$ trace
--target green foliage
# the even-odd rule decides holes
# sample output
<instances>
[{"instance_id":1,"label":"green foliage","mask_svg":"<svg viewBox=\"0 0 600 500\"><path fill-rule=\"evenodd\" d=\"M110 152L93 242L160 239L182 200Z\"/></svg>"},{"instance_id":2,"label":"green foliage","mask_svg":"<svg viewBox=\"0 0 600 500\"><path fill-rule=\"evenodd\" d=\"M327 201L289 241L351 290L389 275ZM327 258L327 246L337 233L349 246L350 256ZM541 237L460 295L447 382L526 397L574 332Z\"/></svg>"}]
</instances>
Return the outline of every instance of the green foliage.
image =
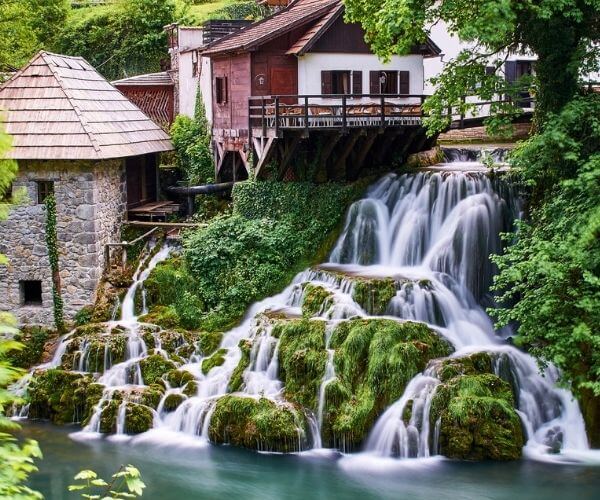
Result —
<instances>
[{"instance_id":1,"label":"green foliage","mask_svg":"<svg viewBox=\"0 0 600 500\"><path fill-rule=\"evenodd\" d=\"M345 206L359 193L356 187L331 184L317 186L306 183L246 182L236 185L233 192L234 202L234 213L229 216L216 217L207 227L187 232L184 238L185 258L189 271L195 280L195 289L191 291L198 299L198 304L204 312L200 326L205 329L222 329L241 317L250 303L276 292L286 285L294 274L309 263L309 259L323 259L322 245L327 241L327 236L337 228L344 213Z\"/></svg>"},{"instance_id":2,"label":"green foliage","mask_svg":"<svg viewBox=\"0 0 600 500\"><path fill-rule=\"evenodd\" d=\"M515 162L524 179L535 186L535 202L530 221L519 223L518 240L501 256L494 257L500 271L494 286L506 308L490 311L498 320L499 325L518 323L517 342L544 361L553 362L562 370L563 382L571 386L578 396L587 389L600 396L600 283L600 123L598 115L600 108L600 95L576 100L550 122L545 131L525 144L518 153Z\"/></svg>"},{"instance_id":3,"label":"green foliage","mask_svg":"<svg viewBox=\"0 0 600 500\"><path fill-rule=\"evenodd\" d=\"M308 318L319 315L323 311L331 304L332 294L323 287L309 283L303 287L302 312L304 317Z\"/></svg>"},{"instance_id":4,"label":"green foliage","mask_svg":"<svg viewBox=\"0 0 600 500\"><path fill-rule=\"evenodd\" d=\"M517 96L519 92L532 86L537 100L536 112L541 123L550 112L560 110L577 92L579 71L598 67L598 45L591 42L600 36L598 17L600 6L599 0L572 0L529 2L517 0L444 0L436 2L429 0L345 0L347 21L361 22L366 32L366 39L376 54L387 60L394 54L409 54L413 47L425 41L427 28L441 20L446 23L450 32L465 42L471 42L471 48L464 50L454 62L446 65L443 72L433 83L438 85L434 97L427 102L426 109L430 114L428 125L430 133L442 130L448 124L447 109L451 106L463 111L470 109L469 104L462 103L462 95L475 95L486 101L498 95ZM507 84L501 72L505 53L530 51L538 56L535 79L525 78L513 85ZM504 123L517 111L512 105L501 104L492 109L498 126ZM494 66L494 74L486 74L485 66Z\"/></svg>"},{"instance_id":5,"label":"green foliage","mask_svg":"<svg viewBox=\"0 0 600 500\"><path fill-rule=\"evenodd\" d=\"M218 444L229 444L262 451L289 452L299 451L299 434L304 432L305 424L302 416L290 406L275 402L265 398L256 399L249 397L227 395L218 400L210 422L209 432L210 440Z\"/></svg>"},{"instance_id":6,"label":"green foliage","mask_svg":"<svg viewBox=\"0 0 600 500\"><path fill-rule=\"evenodd\" d=\"M75 326L80 326L88 324L92 322L94 314L94 306L84 306L75 314L74 318Z\"/></svg>"},{"instance_id":7,"label":"green foliage","mask_svg":"<svg viewBox=\"0 0 600 500\"><path fill-rule=\"evenodd\" d=\"M167 57L166 38L163 27L178 20L182 14L177 12L174 0L118 0L108 8L93 8L84 16L70 16L55 46L56 51L71 55L81 55L97 68L109 79L117 79L136 74L160 70L160 60Z\"/></svg>"},{"instance_id":8,"label":"green foliage","mask_svg":"<svg viewBox=\"0 0 600 500\"><path fill-rule=\"evenodd\" d=\"M250 359L252 348L252 341L243 338L239 343L239 347L241 351L241 357L239 362L232 374L229 381L228 392L236 392L242 389L244 383L243 374L250 364Z\"/></svg>"},{"instance_id":9,"label":"green foliage","mask_svg":"<svg viewBox=\"0 0 600 500\"><path fill-rule=\"evenodd\" d=\"M204 108L201 103L197 106L196 117L192 119L184 115L177 116L170 130L172 140L176 153L177 165L188 184L193 185L212 182L214 178L214 166L210 146L211 139L209 125L205 116Z\"/></svg>"},{"instance_id":10,"label":"green foliage","mask_svg":"<svg viewBox=\"0 0 600 500\"><path fill-rule=\"evenodd\" d=\"M235 1L226 5L212 13L210 17L214 19L244 19L256 21L262 19L270 14L269 8L265 5L252 0L244 0L242 1Z\"/></svg>"},{"instance_id":11,"label":"green foliage","mask_svg":"<svg viewBox=\"0 0 600 500\"><path fill-rule=\"evenodd\" d=\"M357 279L353 291L353 298L368 314L375 315L383 315L386 311L389 303L396 294L397 288L395 280L391 279Z\"/></svg>"},{"instance_id":12,"label":"green foliage","mask_svg":"<svg viewBox=\"0 0 600 500\"><path fill-rule=\"evenodd\" d=\"M53 290L53 306L55 327L59 333L63 332L65 329L63 309L63 302L61 292L59 262L59 256L57 232L57 214L56 197L52 194L45 198L46 218L45 237L52 276Z\"/></svg>"},{"instance_id":13,"label":"green foliage","mask_svg":"<svg viewBox=\"0 0 600 500\"><path fill-rule=\"evenodd\" d=\"M108 482L98 476L97 473L91 470L81 470L74 478L77 483L69 486L68 490L72 492L78 492L82 498L90 499L113 499L134 498L141 497L146 486L141 477L139 470L131 465L121 466L117 472L111 476L110 482Z\"/></svg>"}]
</instances>

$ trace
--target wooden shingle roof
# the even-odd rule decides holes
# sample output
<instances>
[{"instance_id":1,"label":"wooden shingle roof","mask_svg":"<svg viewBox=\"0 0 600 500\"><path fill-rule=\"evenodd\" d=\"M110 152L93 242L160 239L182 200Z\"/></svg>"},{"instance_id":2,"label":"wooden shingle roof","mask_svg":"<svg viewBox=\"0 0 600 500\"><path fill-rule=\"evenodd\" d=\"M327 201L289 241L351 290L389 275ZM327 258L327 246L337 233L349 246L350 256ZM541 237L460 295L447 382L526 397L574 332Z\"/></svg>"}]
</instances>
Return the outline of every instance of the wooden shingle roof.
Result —
<instances>
[{"instance_id":1,"label":"wooden shingle roof","mask_svg":"<svg viewBox=\"0 0 600 500\"><path fill-rule=\"evenodd\" d=\"M331 9L309 29L287 52L287 54L296 55L302 55L309 51L309 50L319 38L344 11L344 7L341 2L329 8Z\"/></svg>"},{"instance_id":2,"label":"wooden shingle roof","mask_svg":"<svg viewBox=\"0 0 600 500\"><path fill-rule=\"evenodd\" d=\"M211 56L235 52L242 52L261 45L296 28L303 26L321 17L334 6L340 3L340 0L295 0L286 8L265 19L253 24L217 41L204 51L202 55Z\"/></svg>"},{"instance_id":3,"label":"wooden shingle roof","mask_svg":"<svg viewBox=\"0 0 600 500\"><path fill-rule=\"evenodd\" d=\"M13 147L9 154L13 159L74 160L98 160L127 157L172 150L172 146L167 134L136 106L107 81L84 58L58 55L41 51L28 64L0 87L0 122L13 139Z\"/></svg>"}]
</instances>

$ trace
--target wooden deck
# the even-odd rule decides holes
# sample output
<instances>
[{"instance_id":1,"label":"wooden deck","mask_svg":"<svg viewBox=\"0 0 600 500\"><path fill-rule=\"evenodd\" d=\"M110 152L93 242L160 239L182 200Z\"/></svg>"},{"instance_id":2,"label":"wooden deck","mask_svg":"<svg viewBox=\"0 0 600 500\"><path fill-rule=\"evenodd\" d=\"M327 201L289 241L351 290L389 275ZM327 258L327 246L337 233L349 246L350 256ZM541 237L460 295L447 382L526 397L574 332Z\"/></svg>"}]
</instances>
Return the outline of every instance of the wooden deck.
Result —
<instances>
[{"instance_id":1,"label":"wooden deck","mask_svg":"<svg viewBox=\"0 0 600 500\"><path fill-rule=\"evenodd\" d=\"M179 213L180 205L170 201L160 201L145 204L141 206L128 210L128 220L144 220L152 222L159 221L167 221L168 216L176 215Z\"/></svg>"},{"instance_id":2,"label":"wooden deck","mask_svg":"<svg viewBox=\"0 0 600 500\"><path fill-rule=\"evenodd\" d=\"M249 97L249 128L251 137L280 137L283 131L303 131L307 134L313 130L344 130L356 128L364 129L375 128L381 129L391 127L421 126L423 116L422 105L426 96L420 95L386 94L351 94L347 95L286 95Z\"/></svg>"}]
</instances>

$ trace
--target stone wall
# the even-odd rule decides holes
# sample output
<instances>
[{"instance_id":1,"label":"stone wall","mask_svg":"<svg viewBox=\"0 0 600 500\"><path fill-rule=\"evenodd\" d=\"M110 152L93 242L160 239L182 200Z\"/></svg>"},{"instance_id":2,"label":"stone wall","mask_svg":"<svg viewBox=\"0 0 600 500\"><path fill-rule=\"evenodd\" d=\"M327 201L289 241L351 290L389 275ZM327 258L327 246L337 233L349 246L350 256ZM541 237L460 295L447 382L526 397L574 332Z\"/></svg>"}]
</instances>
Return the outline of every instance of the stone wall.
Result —
<instances>
[{"instance_id":1,"label":"stone wall","mask_svg":"<svg viewBox=\"0 0 600 500\"><path fill-rule=\"evenodd\" d=\"M13 184L13 190L25 188L29 199L11 211L8 220L0 222L0 253L6 254L10 262L8 267L0 267L0 310L12 311L22 324L39 324L51 326L53 322L52 283L45 237L46 214L44 204L38 204L38 181L53 181L57 205L57 226L59 253L59 261L65 317L68 322L83 306L94 303L97 285L102 274L104 243L119 240L122 217L125 212L126 200L124 163L121 159L101 162L43 161L19 161L19 174ZM42 280L42 305L22 305L21 280Z\"/></svg>"}]
</instances>

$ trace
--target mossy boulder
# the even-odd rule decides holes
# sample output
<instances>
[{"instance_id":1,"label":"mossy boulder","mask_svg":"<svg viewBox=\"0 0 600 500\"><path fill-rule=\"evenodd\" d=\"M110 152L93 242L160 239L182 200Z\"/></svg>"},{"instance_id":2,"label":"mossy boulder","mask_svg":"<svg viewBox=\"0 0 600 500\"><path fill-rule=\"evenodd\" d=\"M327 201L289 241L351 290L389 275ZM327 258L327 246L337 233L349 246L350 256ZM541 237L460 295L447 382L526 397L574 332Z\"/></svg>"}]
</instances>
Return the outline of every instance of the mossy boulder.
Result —
<instances>
[{"instance_id":1,"label":"mossy boulder","mask_svg":"<svg viewBox=\"0 0 600 500\"><path fill-rule=\"evenodd\" d=\"M202 371L205 376L214 368L223 365L225 361L225 357L227 353L227 349L220 349L214 353L211 357L207 358L202 361Z\"/></svg>"},{"instance_id":2,"label":"mossy boulder","mask_svg":"<svg viewBox=\"0 0 600 500\"><path fill-rule=\"evenodd\" d=\"M153 427L154 417L152 410L148 407L140 404L132 403L127 403L126 409L125 430L126 434L139 434L148 431Z\"/></svg>"},{"instance_id":3,"label":"mossy boulder","mask_svg":"<svg viewBox=\"0 0 600 500\"><path fill-rule=\"evenodd\" d=\"M360 447L377 419L389 405L401 397L409 381L419 373L423 371L431 359L447 356L453 350L448 342L426 325L421 323L383 319L356 319L340 323L334 331L331 340L331 348L335 349L334 364L337 378L326 387L323 434L325 445L335 446L342 442L346 451L356 450Z\"/></svg>"},{"instance_id":4,"label":"mossy boulder","mask_svg":"<svg viewBox=\"0 0 600 500\"><path fill-rule=\"evenodd\" d=\"M475 375L458 375L439 386L433 399L430 416L432 427L439 421L439 453L451 458L474 460L514 460L521 457L524 438L521 421L514 408L514 395L509 383L490 373Z\"/></svg>"},{"instance_id":5,"label":"mossy boulder","mask_svg":"<svg viewBox=\"0 0 600 500\"><path fill-rule=\"evenodd\" d=\"M144 384L149 385L158 383L161 379L163 375L172 370L176 369L176 365L172 361L165 359L162 355L154 354L140 360L139 364Z\"/></svg>"},{"instance_id":6,"label":"mossy boulder","mask_svg":"<svg viewBox=\"0 0 600 500\"><path fill-rule=\"evenodd\" d=\"M323 287L309 283L303 287L302 307L302 313L305 318L317 316L325 311L327 307L332 304L332 293Z\"/></svg>"},{"instance_id":7,"label":"mossy boulder","mask_svg":"<svg viewBox=\"0 0 600 500\"><path fill-rule=\"evenodd\" d=\"M399 284L393 279L369 279L361 278L355 280L353 291L353 298L368 314L375 315L383 315L386 311L391 300L396 294Z\"/></svg>"},{"instance_id":8,"label":"mossy boulder","mask_svg":"<svg viewBox=\"0 0 600 500\"><path fill-rule=\"evenodd\" d=\"M175 411L187 398L185 395L174 393L167 395L163 407L165 411L170 412Z\"/></svg>"},{"instance_id":9,"label":"mossy boulder","mask_svg":"<svg viewBox=\"0 0 600 500\"><path fill-rule=\"evenodd\" d=\"M188 383L195 380L194 376L189 372L185 370L173 370L168 372L165 378L171 387L175 388L179 388L183 387Z\"/></svg>"},{"instance_id":10,"label":"mossy boulder","mask_svg":"<svg viewBox=\"0 0 600 500\"><path fill-rule=\"evenodd\" d=\"M176 328L180 326L179 316L173 306L154 305L147 314L140 317L140 322L157 325L163 328L170 329Z\"/></svg>"},{"instance_id":11,"label":"mossy boulder","mask_svg":"<svg viewBox=\"0 0 600 500\"><path fill-rule=\"evenodd\" d=\"M493 373L492 356L487 352L479 352L470 355L456 358L451 358L441 361L436 369L436 374L441 381L445 382L459 375L471 375L489 373Z\"/></svg>"},{"instance_id":12,"label":"mossy boulder","mask_svg":"<svg viewBox=\"0 0 600 500\"><path fill-rule=\"evenodd\" d=\"M221 343L223 336L222 332L214 331L216 332L200 332L199 337L198 345L202 355L208 356L215 352L219 347Z\"/></svg>"},{"instance_id":13,"label":"mossy boulder","mask_svg":"<svg viewBox=\"0 0 600 500\"><path fill-rule=\"evenodd\" d=\"M26 369L31 368L41 363L44 357L46 344L56 333L46 328L35 326L25 326L14 336L14 340L22 344L22 348L18 350L13 350L8 353L7 358L13 366Z\"/></svg>"},{"instance_id":14,"label":"mossy boulder","mask_svg":"<svg viewBox=\"0 0 600 500\"><path fill-rule=\"evenodd\" d=\"M93 376L89 375L71 372L58 369L51 369L44 371L38 371L33 374L28 390L27 399L30 404L29 413L30 418L47 419L57 424L79 423L86 419L100 399L102 392L94 382Z\"/></svg>"},{"instance_id":15,"label":"mossy boulder","mask_svg":"<svg viewBox=\"0 0 600 500\"><path fill-rule=\"evenodd\" d=\"M228 392L236 392L241 390L244 383L243 374L250 364L250 359L253 343L250 339L242 339L239 343L239 347L241 351L241 358L231 376L228 387Z\"/></svg>"},{"instance_id":16,"label":"mossy boulder","mask_svg":"<svg viewBox=\"0 0 600 500\"><path fill-rule=\"evenodd\" d=\"M317 409L317 397L321 381L324 375L327 359L327 353L325 347L325 322L320 320L312 320L303 319L299 320L275 321L271 335L280 339L279 350L279 377L284 385L286 398L314 411Z\"/></svg>"},{"instance_id":17,"label":"mossy boulder","mask_svg":"<svg viewBox=\"0 0 600 500\"><path fill-rule=\"evenodd\" d=\"M210 422L209 435L211 441L218 444L229 444L254 450L289 453L298 451L303 447L306 424L302 414L289 405L275 402L265 398L256 399L231 395L227 395L218 400Z\"/></svg>"},{"instance_id":18,"label":"mossy boulder","mask_svg":"<svg viewBox=\"0 0 600 500\"><path fill-rule=\"evenodd\" d=\"M138 397L139 403L149 407L155 409L157 408L162 398L164 393L164 389L162 385L158 384L153 384L143 388Z\"/></svg>"}]
</instances>

